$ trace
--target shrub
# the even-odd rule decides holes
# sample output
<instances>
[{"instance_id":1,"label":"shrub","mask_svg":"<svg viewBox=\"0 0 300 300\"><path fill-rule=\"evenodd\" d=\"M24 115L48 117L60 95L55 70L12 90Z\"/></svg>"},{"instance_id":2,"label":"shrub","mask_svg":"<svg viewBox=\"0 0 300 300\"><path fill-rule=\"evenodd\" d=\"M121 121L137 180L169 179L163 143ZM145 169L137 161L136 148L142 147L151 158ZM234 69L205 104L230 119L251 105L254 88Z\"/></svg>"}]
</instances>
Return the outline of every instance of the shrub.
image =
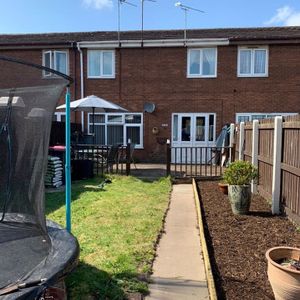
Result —
<instances>
[{"instance_id":1,"label":"shrub","mask_svg":"<svg viewBox=\"0 0 300 300\"><path fill-rule=\"evenodd\" d=\"M224 172L223 178L226 183L230 185L248 185L250 184L252 180L257 180L258 176L258 169L249 162L245 161L236 161L232 163L231 163L227 169Z\"/></svg>"}]
</instances>

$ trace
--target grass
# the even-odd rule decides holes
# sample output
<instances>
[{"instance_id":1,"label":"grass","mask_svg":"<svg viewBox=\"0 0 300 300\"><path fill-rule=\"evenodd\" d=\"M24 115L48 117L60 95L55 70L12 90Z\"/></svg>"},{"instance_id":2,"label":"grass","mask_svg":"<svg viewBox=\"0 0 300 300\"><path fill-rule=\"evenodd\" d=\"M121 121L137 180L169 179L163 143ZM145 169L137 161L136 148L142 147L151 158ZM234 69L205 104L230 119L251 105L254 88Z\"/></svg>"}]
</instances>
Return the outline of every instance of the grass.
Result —
<instances>
[{"instance_id":1,"label":"grass","mask_svg":"<svg viewBox=\"0 0 300 300\"><path fill-rule=\"evenodd\" d=\"M99 178L80 182L72 186L72 232L77 237L80 244L80 262L78 267L67 279L67 286L70 299L126 299L126 294L133 292L148 293L147 283L143 279L151 270L151 263L155 254L154 245L162 225L162 220L168 204L171 187L170 179L165 178L152 182L143 181L133 177L112 176L112 184L105 186L104 190L97 188L100 182ZM46 194L46 208L47 218L51 219L64 226L65 222L64 193L59 192Z\"/></svg>"}]
</instances>

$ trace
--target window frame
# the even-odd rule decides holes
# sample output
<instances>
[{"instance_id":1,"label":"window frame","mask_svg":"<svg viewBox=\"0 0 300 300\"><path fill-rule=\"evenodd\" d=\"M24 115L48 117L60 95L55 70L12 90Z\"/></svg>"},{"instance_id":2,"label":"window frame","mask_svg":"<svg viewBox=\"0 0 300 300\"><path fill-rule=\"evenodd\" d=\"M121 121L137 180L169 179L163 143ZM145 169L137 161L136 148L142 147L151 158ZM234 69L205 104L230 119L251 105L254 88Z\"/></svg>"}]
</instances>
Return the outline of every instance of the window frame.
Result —
<instances>
[{"instance_id":1,"label":"window frame","mask_svg":"<svg viewBox=\"0 0 300 300\"><path fill-rule=\"evenodd\" d=\"M87 78L90 79L115 79L116 75L115 73L116 68L115 66L116 60L115 55L116 57L116 53L115 49L91 49L87 50ZM90 62L90 53L92 52L100 52L100 76L90 75L90 66L89 68ZM104 75L103 72L103 53L104 53L107 52L112 53L112 75Z\"/></svg>"},{"instance_id":2,"label":"window frame","mask_svg":"<svg viewBox=\"0 0 300 300\"><path fill-rule=\"evenodd\" d=\"M45 62L46 64L45 55L50 53L50 68L59 72L55 67L56 67L56 53L62 53L66 54L66 70L65 74L63 71L62 73L66 75L69 75L69 51L67 50L43 50L42 55L42 60L43 66L47 66L45 64ZM46 78L53 77L57 77L58 75L52 73L45 70L43 70L43 77Z\"/></svg>"},{"instance_id":3,"label":"window frame","mask_svg":"<svg viewBox=\"0 0 300 300\"><path fill-rule=\"evenodd\" d=\"M238 46L237 65L237 77L245 78L258 77L268 77L269 75L269 47L267 46L240 46L239 48ZM250 50L251 52L251 60L250 73L244 74L246 73L240 73L240 52L244 50ZM265 73L254 73L255 63L255 51L257 50L265 50L266 52L265 69Z\"/></svg>"},{"instance_id":4,"label":"window frame","mask_svg":"<svg viewBox=\"0 0 300 300\"><path fill-rule=\"evenodd\" d=\"M142 149L144 148L143 144L144 130L143 117L143 113L125 112L127 113L114 112L116 113L95 113L95 115L104 115L104 123L96 122L95 121L95 126L100 125L104 125L105 129L105 144L107 144L108 137L107 134L107 128L109 125L122 126L123 126L123 145L126 146L128 141L127 134L127 127L139 127L140 129L140 144L136 144L135 148L138 149ZM141 123L126 123L125 116L126 115L140 115L141 117ZM114 122L108 121L108 116L112 116L110 115L121 115L122 117L122 122ZM94 113L88 113L88 134L92 134L91 130L90 132L90 127L93 126L93 122L91 122L91 118L93 114Z\"/></svg>"},{"instance_id":5,"label":"window frame","mask_svg":"<svg viewBox=\"0 0 300 300\"><path fill-rule=\"evenodd\" d=\"M279 113L281 112L275 113L267 113L261 112L257 113L253 112L249 112L247 113L236 113L235 116L235 120L236 124L239 124L240 122L238 120L239 117L249 117L249 122L252 122L253 120L253 116L266 116L266 118L261 118L263 119L270 118L268 117L285 116L289 116L298 115L298 113Z\"/></svg>"},{"instance_id":6,"label":"window frame","mask_svg":"<svg viewBox=\"0 0 300 300\"><path fill-rule=\"evenodd\" d=\"M66 117L66 113L64 112L55 112L54 115L57 122L63 122L65 121L62 121L62 117Z\"/></svg>"},{"instance_id":7,"label":"window frame","mask_svg":"<svg viewBox=\"0 0 300 300\"><path fill-rule=\"evenodd\" d=\"M218 47L204 47L200 48L189 48L187 52L187 78L217 78L217 74L218 58ZM211 49L215 50L215 59L214 74L212 75L203 75L203 50L205 50L206 49ZM200 51L200 73L198 74L191 74L190 71L190 52L195 50Z\"/></svg>"}]
</instances>

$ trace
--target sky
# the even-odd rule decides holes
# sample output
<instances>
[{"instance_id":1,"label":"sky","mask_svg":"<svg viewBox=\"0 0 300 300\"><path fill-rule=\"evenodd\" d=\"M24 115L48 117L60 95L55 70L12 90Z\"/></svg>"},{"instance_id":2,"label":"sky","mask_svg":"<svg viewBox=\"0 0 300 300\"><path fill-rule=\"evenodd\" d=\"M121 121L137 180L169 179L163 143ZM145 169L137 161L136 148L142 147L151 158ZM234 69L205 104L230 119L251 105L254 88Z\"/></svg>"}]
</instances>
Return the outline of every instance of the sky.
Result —
<instances>
[{"instance_id":1,"label":"sky","mask_svg":"<svg viewBox=\"0 0 300 300\"><path fill-rule=\"evenodd\" d=\"M1 17L0 22L0 34L25 33L66 32L93 31L109 31L117 30L118 10L118 0L0 0ZM240 27L287 26L300 25L300 0L185 0L181 0L181 4L205 11L202 13L190 10L188 14L188 28L217 28ZM144 29L184 29L184 11L174 5L178 0L151 0L144 0ZM138 6L136 7L126 4L121 4L121 30L139 30L141 26L141 0L124 0Z\"/></svg>"}]
</instances>

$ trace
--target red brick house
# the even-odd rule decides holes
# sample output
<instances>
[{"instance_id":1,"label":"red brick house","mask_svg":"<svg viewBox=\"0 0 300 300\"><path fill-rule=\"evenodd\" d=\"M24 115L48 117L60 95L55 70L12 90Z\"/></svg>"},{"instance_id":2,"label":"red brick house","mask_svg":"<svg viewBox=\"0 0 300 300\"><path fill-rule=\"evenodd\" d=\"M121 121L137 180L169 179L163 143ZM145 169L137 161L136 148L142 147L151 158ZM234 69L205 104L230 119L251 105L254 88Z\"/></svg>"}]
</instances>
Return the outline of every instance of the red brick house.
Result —
<instances>
[{"instance_id":1,"label":"red brick house","mask_svg":"<svg viewBox=\"0 0 300 300\"><path fill-rule=\"evenodd\" d=\"M76 79L71 91L73 100L89 95L96 95L116 103L128 109L131 113L100 114L95 118L97 143L104 144L125 143L130 138L136 145L138 158L145 161L160 161L164 155L164 143L169 138L173 146L202 146L213 145L222 126L226 123L265 117L276 114L300 113L300 27L279 27L273 28L214 29L188 30L186 41L182 30L156 31L145 31L141 42L141 32L137 31L122 32L118 41L118 32L92 32L14 35L0 35L0 55L7 55L45 65L66 73ZM77 112L72 121L82 122L83 130L89 133L91 129L90 115ZM57 119L61 121L63 114L57 113ZM45 78L50 75L41 72L40 76Z\"/></svg>"}]
</instances>

